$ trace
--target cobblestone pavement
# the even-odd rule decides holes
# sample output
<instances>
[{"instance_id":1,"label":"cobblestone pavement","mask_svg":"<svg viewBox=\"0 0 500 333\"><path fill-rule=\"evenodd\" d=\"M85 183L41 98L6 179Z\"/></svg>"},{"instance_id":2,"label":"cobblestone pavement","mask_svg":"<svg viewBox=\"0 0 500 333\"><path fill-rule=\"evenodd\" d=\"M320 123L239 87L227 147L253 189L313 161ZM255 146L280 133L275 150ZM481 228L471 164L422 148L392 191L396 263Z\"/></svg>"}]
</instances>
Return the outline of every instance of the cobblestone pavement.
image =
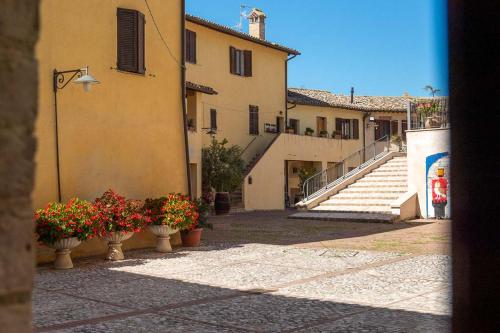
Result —
<instances>
[{"instance_id":1,"label":"cobblestone pavement","mask_svg":"<svg viewBox=\"0 0 500 333\"><path fill-rule=\"evenodd\" d=\"M48 267L39 267L33 299L35 332L230 332L446 332L450 330L450 257L442 254L416 254L321 247L312 247L300 244L273 244L269 242L220 242L209 239L202 247L190 249L178 249L168 254L158 254L149 250L131 251L126 254L128 259L120 262L109 263L97 258L75 261L75 270L56 271ZM217 220L214 233L219 228Z\"/></svg>"}]
</instances>

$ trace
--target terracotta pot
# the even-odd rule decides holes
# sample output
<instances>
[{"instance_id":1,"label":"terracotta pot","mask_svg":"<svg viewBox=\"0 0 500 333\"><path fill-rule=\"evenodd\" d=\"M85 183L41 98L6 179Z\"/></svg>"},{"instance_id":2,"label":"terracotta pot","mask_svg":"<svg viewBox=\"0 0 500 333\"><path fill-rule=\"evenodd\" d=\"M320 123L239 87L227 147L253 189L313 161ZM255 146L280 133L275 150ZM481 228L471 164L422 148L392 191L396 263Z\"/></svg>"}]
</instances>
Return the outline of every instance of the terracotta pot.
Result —
<instances>
[{"instance_id":1,"label":"terracotta pot","mask_svg":"<svg viewBox=\"0 0 500 333\"><path fill-rule=\"evenodd\" d=\"M73 265L70 254L72 249L79 245L81 242L77 237L68 238L62 239L57 241L52 244L46 244L50 247L56 250L55 253L56 257L54 263L54 268L59 269L69 269L73 268Z\"/></svg>"},{"instance_id":2,"label":"terracotta pot","mask_svg":"<svg viewBox=\"0 0 500 333\"><path fill-rule=\"evenodd\" d=\"M132 237L135 232L128 232L121 231L117 232L112 232L108 235L102 238L108 241L108 252L105 259L115 261L124 259L124 255L121 248L122 242Z\"/></svg>"},{"instance_id":3,"label":"terracotta pot","mask_svg":"<svg viewBox=\"0 0 500 333\"><path fill-rule=\"evenodd\" d=\"M156 251L164 253L168 252L172 252L172 248L170 242L170 235L175 233L178 229L174 229L169 226L165 225L152 225L148 226L148 228L153 234L157 236L157 242Z\"/></svg>"},{"instance_id":4,"label":"terracotta pot","mask_svg":"<svg viewBox=\"0 0 500 333\"><path fill-rule=\"evenodd\" d=\"M198 228L193 230L187 231L182 231L181 234L182 243L184 247L198 247L200 244L201 237L203 229L202 228Z\"/></svg>"},{"instance_id":5,"label":"terracotta pot","mask_svg":"<svg viewBox=\"0 0 500 333\"><path fill-rule=\"evenodd\" d=\"M215 210L216 215L221 215L229 213L230 209L230 200L229 193L227 192L217 192L215 196L214 208Z\"/></svg>"}]
</instances>

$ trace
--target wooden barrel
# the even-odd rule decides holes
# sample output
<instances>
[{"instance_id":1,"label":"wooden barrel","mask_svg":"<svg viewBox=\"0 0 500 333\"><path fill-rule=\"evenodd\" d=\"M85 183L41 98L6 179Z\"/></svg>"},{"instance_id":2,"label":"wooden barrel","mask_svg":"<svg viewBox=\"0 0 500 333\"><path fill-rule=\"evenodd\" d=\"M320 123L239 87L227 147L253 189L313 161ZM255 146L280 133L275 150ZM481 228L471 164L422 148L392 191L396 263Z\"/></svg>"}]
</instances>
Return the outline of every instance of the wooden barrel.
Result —
<instances>
[{"instance_id":1,"label":"wooden barrel","mask_svg":"<svg viewBox=\"0 0 500 333\"><path fill-rule=\"evenodd\" d=\"M230 200L229 193L227 192L217 192L215 196L215 200L214 205L216 215L221 215L229 213L230 209Z\"/></svg>"}]
</instances>

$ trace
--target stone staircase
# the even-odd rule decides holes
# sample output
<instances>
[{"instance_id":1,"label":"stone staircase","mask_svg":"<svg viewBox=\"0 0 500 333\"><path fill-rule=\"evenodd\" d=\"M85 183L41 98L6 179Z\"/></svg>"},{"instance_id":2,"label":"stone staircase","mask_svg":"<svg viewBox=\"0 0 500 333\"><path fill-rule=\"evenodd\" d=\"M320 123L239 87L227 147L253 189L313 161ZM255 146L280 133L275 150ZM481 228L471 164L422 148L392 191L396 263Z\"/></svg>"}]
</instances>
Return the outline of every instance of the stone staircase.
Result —
<instances>
[{"instance_id":1,"label":"stone staircase","mask_svg":"<svg viewBox=\"0 0 500 333\"><path fill-rule=\"evenodd\" d=\"M391 204L407 191L407 166L406 157L395 157L390 160L339 192L310 210L291 215L290 218L331 220L356 221L391 222L397 220L398 216L391 213Z\"/></svg>"}]
</instances>

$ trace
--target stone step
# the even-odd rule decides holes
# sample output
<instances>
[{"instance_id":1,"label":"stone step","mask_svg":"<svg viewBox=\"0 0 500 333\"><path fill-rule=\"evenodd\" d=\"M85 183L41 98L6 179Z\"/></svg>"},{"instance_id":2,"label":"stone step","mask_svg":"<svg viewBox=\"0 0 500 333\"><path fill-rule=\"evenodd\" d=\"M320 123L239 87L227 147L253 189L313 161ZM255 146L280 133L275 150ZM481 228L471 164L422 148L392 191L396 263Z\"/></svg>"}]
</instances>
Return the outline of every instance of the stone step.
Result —
<instances>
[{"instance_id":1,"label":"stone step","mask_svg":"<svg viewBox=\"0 0 500 333\"><path fill-rule=\"evenodd\" d=\"M349 193L358 194L368 195L369 194L377 194L384 193L397 194L399 195L406 192L406 188L400 187L393 187L395 188L387 187L380 188L366 187L359 187L351 188L353 187L349 187L340 191L339 190L339 194Z\"/></svg>"},{"instance_id":2,"label":"stone step","mask_svg":"<svg viewBox=\"0 0 500 333\"><path fill-rule=\"evenodd\" d=\"M351 200L337 199L334 195L334 197L325 201L320 203L321 206L354 206L358 207L367 206L386 206L390 207L390 204L395 200L391 199L349 199Z\"/></svg>"},{"instance_id":3,"label":"stone step","mask_svg":"<svg viewBox=\"0 0 500 333\"><path fill-rule=\"evenodd\" d=\"M407 179L407 175L405 174L399 174L395 173L387 174L375 172L368 174L363 178L378 178L397 179Z\"/></svg>"},{"instance_id":4,"label":"stone step","mask_svg":"<svg viewBox=\"0 0 500 333\"><path fill-rule=\"evenodd\" d=\"M403 188L406 190L407 186L406 182L397 182L393 183L383 182L376 182L376 183L368 181L369 182L361 182L360 180L355 183L348 186L347 188L368 188L373 189L390 187L394 187Z\"/></svg>"},{"instance_id":5,"label":"stone step","mask_svg":"<svg viewBox=\"0 0 500 333\"><path fill-rule=\"evenodd\" d=\"M391 173L395 172L396 173L400 172L403 173L407 173L407 168L378 168L374 170L371 172L386 173Z\"/></svg>"},{"instance_id":6,"label":"stone step","mask_svg":"<svg viewBox=\"0 0 500 333\"><path fill-rule=\"evenodd\" d=\"M320 205L310 210L315 212L322 211L327 211L325 212L331 211L348 212L369 213L378 213L391 214L390 206L363 206L365 207L357 206L322 206Z\"/></svg>"},{"instance_id":7,"label":"stone step","mask_svg":"<svg viewBox=\"0 0 500 333\"><path fill-rule=\"evenodd\" d=\"M359 222L368 222L389 223L394 222L398 218L396 215L379 213L367 213L353 212L331 211L324 211L326 212L318 211L309 211L305 212L299 212L288 216L289 219L321 220L326 221L336 221Z\"/></svg>"},{"instance_id":8,"label":"stone step","mask_svg":"<svg viewBox=\"0 0 500 333\"><path fill-rule=\"evenodd\" d=\"M341 192L335 195L330 197L330 199L345 200L350 200L365 199L369 200L371 199L376 200L380 199L381 200L395 200L400 197L400 193L389 192L383 193L375 191L370 192L359 193L345 192Z\"/></svg>"},{"instance_id":9,"label":"stone step","mask_svg":"<svg viewBox=\"0 0 500 333\"><path fill-rule=\"evenodd\" d=\"M354 183L356 184L374 186L372 187L385 186L406 185L407 183L407 179L385 179L379 178L381 179L373 178L364 178Z\"/></svg>"}]
</instances>

